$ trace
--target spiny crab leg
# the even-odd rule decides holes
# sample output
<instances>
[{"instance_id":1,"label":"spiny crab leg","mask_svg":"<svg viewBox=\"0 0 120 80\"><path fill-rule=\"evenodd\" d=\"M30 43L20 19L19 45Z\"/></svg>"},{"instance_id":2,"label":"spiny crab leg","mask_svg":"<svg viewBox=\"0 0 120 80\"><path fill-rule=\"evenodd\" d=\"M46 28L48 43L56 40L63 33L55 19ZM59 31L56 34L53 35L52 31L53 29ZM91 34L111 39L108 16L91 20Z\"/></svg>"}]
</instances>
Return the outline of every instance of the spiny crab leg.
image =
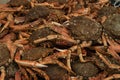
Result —
<instances>
[{"instance_id":1,"label":"spiny crab leg","mask_svg":"<svg viewBox=\"0 0 120 80\"><path fill-rule=\"evenodd\" d=\"M116 69L120 70L120 66L115 64L113 64L103 56L100 52L96 51L97 54L99 55L100 59L104 60L103 61L109 68Z\"/></svg>"},{"instance_id":2,"label":"spiny crab leg","mask_svg":"<svg viewBox=\"0 0 120 80\"><path fill-rule=\"evenodd\" d=\"M16 52L15 58L15 62L19 64L20 65L30 67L39 67L37 68L43 67L47 67L47 66L39 63L35 61L30 61L24 60L20 60L20 52L21 52L23 51L20 51Z\"/></svg>"},{"instance_id":3,"label":"spiny crab leg","mask_svg":"<svg viewBox=\"0 0 120 80\"><path fill-rule=\"evenodd\" d=\"M2 67L0 67L1 75L0 76L0 80L5 80L6 72L5 74L5 69L2 65Z\"/></svg>"},{"instance_id":4,"label":"spiny crab leg","mask_svg":"<svg viewBox=\"0 0 120 80\"><path fill-rule=\"evenodd\" d=\"M46 37L35 40L34 41L35 44L48 40L57 39L62 39L76 44L79 43L77 41L71 38L61 35L49 35Z\"/></svg>"}]
</instances>

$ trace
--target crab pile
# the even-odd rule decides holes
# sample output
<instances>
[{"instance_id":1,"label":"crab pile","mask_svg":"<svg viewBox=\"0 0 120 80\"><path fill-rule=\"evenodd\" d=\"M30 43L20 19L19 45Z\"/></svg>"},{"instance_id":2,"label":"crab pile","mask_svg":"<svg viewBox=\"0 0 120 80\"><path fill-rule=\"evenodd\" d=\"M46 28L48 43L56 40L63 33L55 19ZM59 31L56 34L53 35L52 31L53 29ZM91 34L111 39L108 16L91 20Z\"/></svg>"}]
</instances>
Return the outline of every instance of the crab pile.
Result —
<instances>
[{"instance_id":1,"label":"crab pile","mask_svg":"<svg viewBox=\"0 0 120 80\"><path fill-rule=\"evenodd\" d=\"M10 0L8 3L0 5L0 80L114 80L119 80L120 78L120 20L120 9L116 1L114 6L107 0L29 0L31 1L25 0Z\"/></svg>"}]
</instances>

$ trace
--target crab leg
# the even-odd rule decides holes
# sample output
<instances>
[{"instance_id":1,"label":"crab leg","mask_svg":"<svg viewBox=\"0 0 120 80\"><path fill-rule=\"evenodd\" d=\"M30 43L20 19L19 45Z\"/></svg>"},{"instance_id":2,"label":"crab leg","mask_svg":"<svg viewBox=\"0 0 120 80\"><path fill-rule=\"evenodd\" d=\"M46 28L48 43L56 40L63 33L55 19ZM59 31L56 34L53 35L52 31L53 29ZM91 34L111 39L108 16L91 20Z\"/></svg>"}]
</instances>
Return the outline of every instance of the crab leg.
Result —
<instances>
[{"instance_id":1,"label":"crab leg","mask_svg":"<svg viewBox=\"0 0 120 80\"><path fill-rule=\"evenodd\" d=\"M15 62L19 64L20 65L30 67L36 67L40 68L41 67L47 67L47 66L39 63L35 61L30 61L24 60L20 60L20 52L18 51L15 56Z\"/></svg>"},{"instance_id":2,"label":"crab leg","mask_svg":"<svg viewBox=\"0 0 120 80\"><path fill-rule=\"evenodd\" d=\"M120 44L117 43L113 40L107 39L108 44L109 43L111 48L117 52L120 52Z\"/></svg>"},{"instance_id":3,"label":"crab leg","mask_svg":"<svg viewBox=\"0 0 120 80\"><path fill-rule=\"evenodd\" d=\"M110 47L109 46L108 51L116 60L120 61L120 56Z\"/></svg>"},{"instance_id":4,"label":"crab leg","mask_svg":"<svg viewBox=\"0 0 120 80\"><path fill-rule=\"evenodd\" d=\"M70 70L71 68L71 64L70 63L71 59L70 61L71 57L71 53L70 52L67 56L67 65Z\"/></svg>"},{"instance_id":5,"label":"crab leg","mask_svg":"<svg viewBox=\"0 0 120 80\"><path fill-rule=\"evenodd\" d=\"M0 31L1 34L4 30L5 29L7 28L10 23L8 20L6 23Z\"/></svg>"},{"instance_id":6,"label":"crab leg","mask_svg":"<svg viewBox=\"0 0 120 80\"><path fill-rule=\"evenodd\" d=\"M30 73L30 74L33 78L33 80L38 80L37 76L36 75L31 69L27 68L26 67L26 71Z\"/></svg>"},{"instance_id":7,"label":"crab leg","mask_svg":"<svg viewBox=\"0 0 120 80\"><path fill-rule=\"evenodd\" d=\"M102 79L105 80L110 80L120 78L120 74L113 74L113 75L106 77L108 78Z\"/></svg>"},{"instance_id":8,"label":"crab leg","mask_svg":"<svg viewBox=\"0 0 120 80\"><path fill-rule=\"evenodd\" d=\"M0 80L5 80L6 73L5 72L5 68L3 67L1 67L0 72L1 70Z\"/></svg>"},{"instance_id":9,"label":"crab leg","mask_svg":"<svg viewBox=\"0 0 120 80\"><path fill-rule=\"evenodd\" d=\"M5 12L0 12L0 20L1 20L7 17L9 13Z\"/></svg>"},{"instance_id":10,"label":"crab leg","mask_svg":"<svg viewBox=\"0 0 120 80\"><path fill-rule=\"evenodd\" d=\"M22 6L14 8L5 7L3 7L1 8L0 6L0 12L4 12L2 11L7 12L14 12L19 11L24 7Z\"/></svg>"},{"instance_id":11,"label":"crab leg","mask_svg":"<svg viewBox=\"0 0 120 80\"><path fill-rule=\"evenodd\" d=\"M110 46L109 45L108 51L114 58L120 61L120 56L116 53L119 52L120 52L120 45L113 40L111 39L112 40L108 39L108 36L107 38L107 42L108 42Z\"/></svg>"},{"instance_id":12,"label":"crab leg","mask_svg":"<svg viewBox=\"0 0 120 80\"><path fill-rule=\"evenodd\" d=\"M25 78L25 80L30 80L25 69L20 66L19 67L21 72Z\"/></svg>"},{"instance_id":13,"label":"crab leg","mask_svg":"<svg viewBox=\"0 0 120 80\"><path fill-rule=\"evenodd\" d=\"M40 22L41 21L38 20L34 21L34 22L22 25L13 25L15 24L11 22L10 26L8 26L14 30L12 31L23 31L29 29L29 28L39 24Z\"/></svg>"},{"instance_id":14,"label":"crab leg","mask_svg":"<svg viewBox=\"0 0 120 80\"><path fill-rule=\"evenodd\" d=\"M102 35L102 41L104 46L108 46L107 43L107 42L104 32Z\"/></svg>"},{"instance_id":15,"label":"crab leg","mask_svg":"<svg viewBox=\"0 0 120 80\"><path fill-rule=\"evenodd\" d=\"M100 53L97 51L95 52L99 55L100 59L104 60L103 61L109 68L116 69L120 70L120 66L119 65L113 64L108 60Z\"/></svg>"},{"instance_id":16,"label":"crab leg","mask_svg":"<svg viewBox=\"0 0 120 80\"><path fill-rule=\"evenodd\" d=\"M18 70L15 74L15 80L21 80L21 75L19 71Z\"/></svg>"},{"instance_id":17,"label":"crab leg","mask_svg":"<svg viewBox=\"0 0 120 80\"><path fill-rule=\"evenodd\" d=\"M79 56L80 61L82 62L86 62L83 57L81 47L79 45L77 48L77 52Z\"/></svg>"},{"instance_id":18,"label":"crab leg","mask_svg":"<svg viewBox=\"0 0 120 80\"><path fill-rule=\"evenodd\" d=\"M82 62L86 62L83 57L82 50L81 49L85 47L89 47L92 43L91 41L88 42L84 41L79 45L77 47L77 53L79 56L80 61Z\"/></svg>"},{"instance_id":19,"label":"crab leg","mask_svg":"<svg viewBox=\"0 0 120 80\"><path fill-rule=\"evenodd\" d=\"M111 80L115 79L120 78L120 74L113 74L113 75L106 77L108 78L102 79L105 80Z\"/></svg>"},{"instance_id":20,"label":"crab leg","mask_svg":"<svg viewBox=\"0 0 120 80\"><path fill-rule=\"evenodd\" d=\"M35 44L38 43L49 40L56 39L62 39L76 44L77 42L77 41L71 38L63 36L64 35L50 35L44 38L42 38L35 40L34 41Z\"/></svg>"},{"instance_id":21,"label":"crab leg","mask_svg":"<svg viewBox=\"0 0 120 80\"><path fill-rule=\"evenodd\" d=\"M31 69L37 72L43 76L44 76L45 80L50 80L48 75L43 71L37 68L33 68Z\"/></svg>"}]
</instances>

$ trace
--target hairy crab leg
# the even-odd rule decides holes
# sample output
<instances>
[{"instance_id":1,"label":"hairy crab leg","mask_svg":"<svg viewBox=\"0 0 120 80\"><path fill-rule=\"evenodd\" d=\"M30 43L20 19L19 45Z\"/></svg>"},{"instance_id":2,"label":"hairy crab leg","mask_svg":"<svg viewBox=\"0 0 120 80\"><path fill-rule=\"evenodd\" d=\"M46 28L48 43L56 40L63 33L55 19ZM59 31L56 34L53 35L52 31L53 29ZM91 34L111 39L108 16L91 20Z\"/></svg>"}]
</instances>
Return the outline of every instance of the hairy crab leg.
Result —
<instances>
[{"instance_id":1,"label":"hairy crab leg","mask_svg":"<svg viewBox=\"0 0 120 80\"><path fill-rule=\"evenodd\" d=\"M43 71L37 68L33 68L31 69L37 72L42 75L45 79L46 80L50 80L49 76Z\"/></svg>"},{"instance_id":2,"label":"hairy crab leg","mask_svg":"<svg viewBox=\"0 0 120 80\"><path fill-rule=\"evenodd\" d=\"M22 51L17 51L19 52L16 52L15 58L15 62L19 64L20 65L30 67L39 67L37 68L43 67L47 67L47 66L39 63L35 61L22 60L20 60L20 52Z\"/></svg>"}]
</instances>

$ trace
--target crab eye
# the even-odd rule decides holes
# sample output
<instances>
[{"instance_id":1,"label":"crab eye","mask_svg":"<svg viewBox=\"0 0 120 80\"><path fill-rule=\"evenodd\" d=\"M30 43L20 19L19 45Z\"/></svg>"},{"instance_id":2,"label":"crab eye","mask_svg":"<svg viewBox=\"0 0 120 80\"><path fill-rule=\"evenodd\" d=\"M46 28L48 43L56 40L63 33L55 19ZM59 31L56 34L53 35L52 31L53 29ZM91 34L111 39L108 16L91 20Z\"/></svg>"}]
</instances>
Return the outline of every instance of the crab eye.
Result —
<instances>
[{"instance_id":1,"label":"crab eye","mask_svg":"<svg viewBox=\"0 0 120 80\"><path fill-rule=\"evenodd\" d=\"M113 3L114 7L120 7L120 0L116 0L114 4Z\"/></svg>"}]
</instances>

